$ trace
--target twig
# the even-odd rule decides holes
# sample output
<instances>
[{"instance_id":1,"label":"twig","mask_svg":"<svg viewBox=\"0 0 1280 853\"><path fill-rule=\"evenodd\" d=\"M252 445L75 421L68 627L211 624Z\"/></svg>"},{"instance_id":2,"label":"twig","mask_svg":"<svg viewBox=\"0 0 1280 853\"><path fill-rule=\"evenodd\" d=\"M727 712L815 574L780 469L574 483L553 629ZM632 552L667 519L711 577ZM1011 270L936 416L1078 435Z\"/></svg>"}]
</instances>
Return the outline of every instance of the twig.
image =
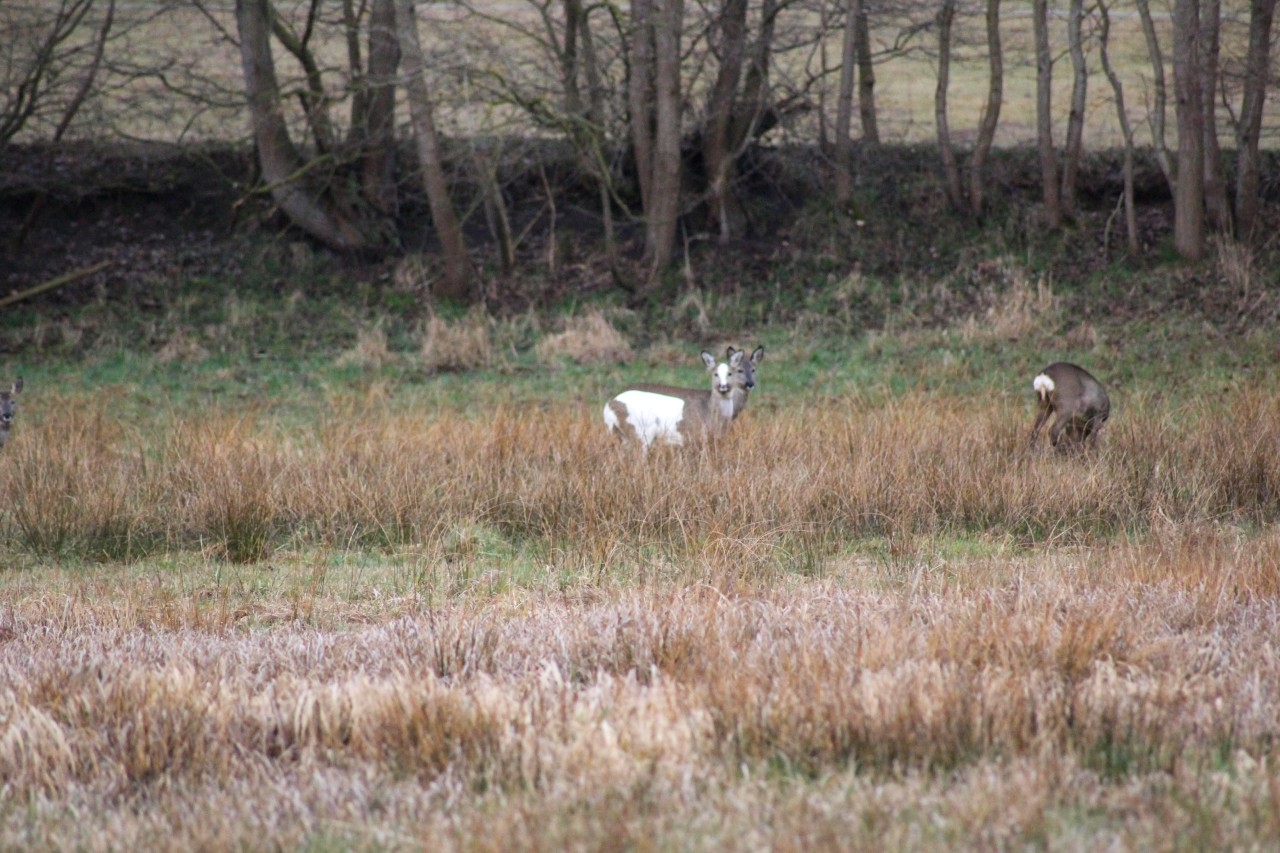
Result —
<instances>
[{"instance_id":1,"label":"twig","mask_svg":"<svg viewBox=\"0 0 1280 853\"><path fill-rule=\"evenodd\" d=\"M110 261L103 261L96 264L76 270L46 281L27 289L0 299L0 309L22 300L92 275L110 266Z\"/></svg>"}]
</instances>

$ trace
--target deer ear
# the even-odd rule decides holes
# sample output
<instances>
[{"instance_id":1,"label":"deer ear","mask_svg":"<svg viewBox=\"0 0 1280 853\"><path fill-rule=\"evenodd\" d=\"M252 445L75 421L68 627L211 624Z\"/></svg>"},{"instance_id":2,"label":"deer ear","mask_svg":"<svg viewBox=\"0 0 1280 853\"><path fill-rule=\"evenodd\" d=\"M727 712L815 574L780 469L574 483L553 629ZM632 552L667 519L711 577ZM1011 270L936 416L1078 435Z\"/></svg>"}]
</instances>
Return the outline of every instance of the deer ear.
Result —
<instances>
[{"instance_id":1,"label":"deer ear","mask_svg":"<svg viewBox=\"0 0 1280 853\"><path fill-rule=\"evenodd\" d=\"M726 355L726 359L731 359L736 351L732 345L729 345L727 349Z\"/></svg>"},{"instance_id":2,"label":"deer ear","mask_svg":"<svg viewBox=\"0 0 1280 853\"><path fill-rule=\"evenodd\" d=\"M763 361L765 354L765 350L762 344L752 353L751 360L753 364L758 364Z\"/></svg>"},{"instance_id":3,"label":"deer ear","mask_svg":"<svg viewBox=\"0 0 1280 853\"><path fill-rule=\"evenodd\" d=\"M709 371L714 371L716 364L715 358L708 351L702 351L701 356L702 360Z\"/></svg>"},{"instance_id":4,"label":"deer ear","mask_svg":"<svg viewBox=\"0 0 1280 853\"><path fill-rule=\"evenodd\" d=\"M741 350L735 350L729 358L729 365L732 369L736 369L741 363L745 355L745 351Z\"/></svg>"},{"instance_id":5,"label":"deer ear","mask_svg":"<svg viewBox=\"0 0 1280 853\"><path fill-rule=\"evenodd\" d=\"M23 386L23 377L18 377L13 383L11 393L16 394L22 390Z\"/></svg>"}]
</instances>

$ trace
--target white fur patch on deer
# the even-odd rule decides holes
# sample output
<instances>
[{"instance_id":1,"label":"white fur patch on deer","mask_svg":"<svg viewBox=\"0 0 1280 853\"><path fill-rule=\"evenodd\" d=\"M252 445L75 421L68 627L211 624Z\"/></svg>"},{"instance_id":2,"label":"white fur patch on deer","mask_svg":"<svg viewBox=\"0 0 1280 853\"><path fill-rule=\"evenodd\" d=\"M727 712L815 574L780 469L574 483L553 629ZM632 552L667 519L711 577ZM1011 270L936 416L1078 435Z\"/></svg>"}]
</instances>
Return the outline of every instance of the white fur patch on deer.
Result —
<instances>
[{"instance_id":1,"label":"white fur patch on deer","mask_svg":"<svg viewBox=\"0 0 1280 853\"><path fill-rule=\"evenodd\" d=\"M16 402L14 398L23 388L23 379L19 376L12 384L8 391L0 391L0 447L4 446L9 437L16 413Z\"/></svg>"},{"instance_id":2,"label":"white fur patch on deer","mask_svg":"<svg viewBox=\"0 0 1280 853\"><path fill-rule=\"evenodd\" d=\"M638 384L622 392L609 401L603 411L603 418L610 432L638 441L646 451L653 444L681 445L705 438L721 437L741 407L735 407L735 393L740 390L735 381L735 375L745 359L745 352L731 349L728 362L717 363L713 355L705 351L700 355L712 377L710 390L697 390L657 384ZM740 403L745 406L745 396L741 396Z\"/></svg>"},{"instance_id":3,"label":"white fur patch on deer","mask_svg":"<svg viewBox=\"0 0 1280 853\"><path fill-rule=\"evenodd\" d=\"M1080 366L1064 362L1056 362L1047 367L1033 379L1032 385L1037 397L1038 414L1032 429L1030 441L1034 443L1041 429L1052 415L1054 419L1049 431L1051 445L1060 449L1096 442L1098 432L1109 416L1110 404L1105 388L1093 375Z\"/></svg>"}]
</instances>

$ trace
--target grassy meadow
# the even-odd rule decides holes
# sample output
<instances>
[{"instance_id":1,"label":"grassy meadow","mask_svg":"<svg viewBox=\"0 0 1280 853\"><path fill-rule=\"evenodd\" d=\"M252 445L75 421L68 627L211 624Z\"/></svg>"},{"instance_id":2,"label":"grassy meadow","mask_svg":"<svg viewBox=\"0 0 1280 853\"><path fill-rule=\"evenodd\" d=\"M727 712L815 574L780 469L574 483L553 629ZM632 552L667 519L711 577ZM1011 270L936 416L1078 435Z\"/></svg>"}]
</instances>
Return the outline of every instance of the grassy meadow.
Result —
<instances>
[{"instance_id":1,"label":"grassy meadow","mask_svg":"<svg viewBox=\"0 0 1280 853\"><path fill-rule=\"evenodd\" d=\"M696 333L672 319L657 333L621 307L575 310L575 319L435 315L417 324L397 312L262 295L177 295L157 317L130 328L90 305L69 322L7 324L6 346L29 354L18 422L0 464L0 849L600 850L605 849L1261 849L1280 845L1280 405L1273 331L1216 332L1194 317L1080 323L1050 290L1021 280L981 311L938 326L897 313L877 332L841 321L839 287L776 323L752 323L749 296L703 297L712 324ZM599 409L629 379L704 384L699 348L767 346L748 409L720 444L642 454L603 435ZM1086 363L1110 388L1114 410L1096 452L1072 456L1027 447L1033 374L1057 357Z\"/></svg>"}]
</instances>

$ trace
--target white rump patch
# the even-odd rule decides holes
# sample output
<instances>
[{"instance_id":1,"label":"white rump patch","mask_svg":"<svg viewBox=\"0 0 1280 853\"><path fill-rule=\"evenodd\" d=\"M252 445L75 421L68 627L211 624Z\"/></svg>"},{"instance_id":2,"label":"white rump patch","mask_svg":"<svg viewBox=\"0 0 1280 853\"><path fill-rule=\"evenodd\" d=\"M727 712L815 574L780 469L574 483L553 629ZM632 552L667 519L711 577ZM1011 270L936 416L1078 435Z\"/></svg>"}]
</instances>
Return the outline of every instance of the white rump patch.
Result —
<instances>
[{"instance_id":1,"label":"white rump patch","mask_svg":"<svg viewBox=\"0 0 1280 853\"><path fill-rule=\"evenodd\" d=\"M685 401L681 398L639 390L628 390L612 398L626 407L628 425L633 428L645 448L654 443L683 445L684 439L678 428L683 418ZM605 406L604 419L610 429L625 429L618 421L615 413L610 406Z\"/></svg>"},{"instance_id":2,"label":"white rump patch","mask_svg":"<svg viewBox=\"0 0 1280 853\"><path fill-rule=\"evenodd\" d=\"M1055 390L1055 384L1051 377L1043 373L1036 376L1033 382L1033 389L1038 393L1041 398L1045 398Z\"/></svg>"}]
</instances>

